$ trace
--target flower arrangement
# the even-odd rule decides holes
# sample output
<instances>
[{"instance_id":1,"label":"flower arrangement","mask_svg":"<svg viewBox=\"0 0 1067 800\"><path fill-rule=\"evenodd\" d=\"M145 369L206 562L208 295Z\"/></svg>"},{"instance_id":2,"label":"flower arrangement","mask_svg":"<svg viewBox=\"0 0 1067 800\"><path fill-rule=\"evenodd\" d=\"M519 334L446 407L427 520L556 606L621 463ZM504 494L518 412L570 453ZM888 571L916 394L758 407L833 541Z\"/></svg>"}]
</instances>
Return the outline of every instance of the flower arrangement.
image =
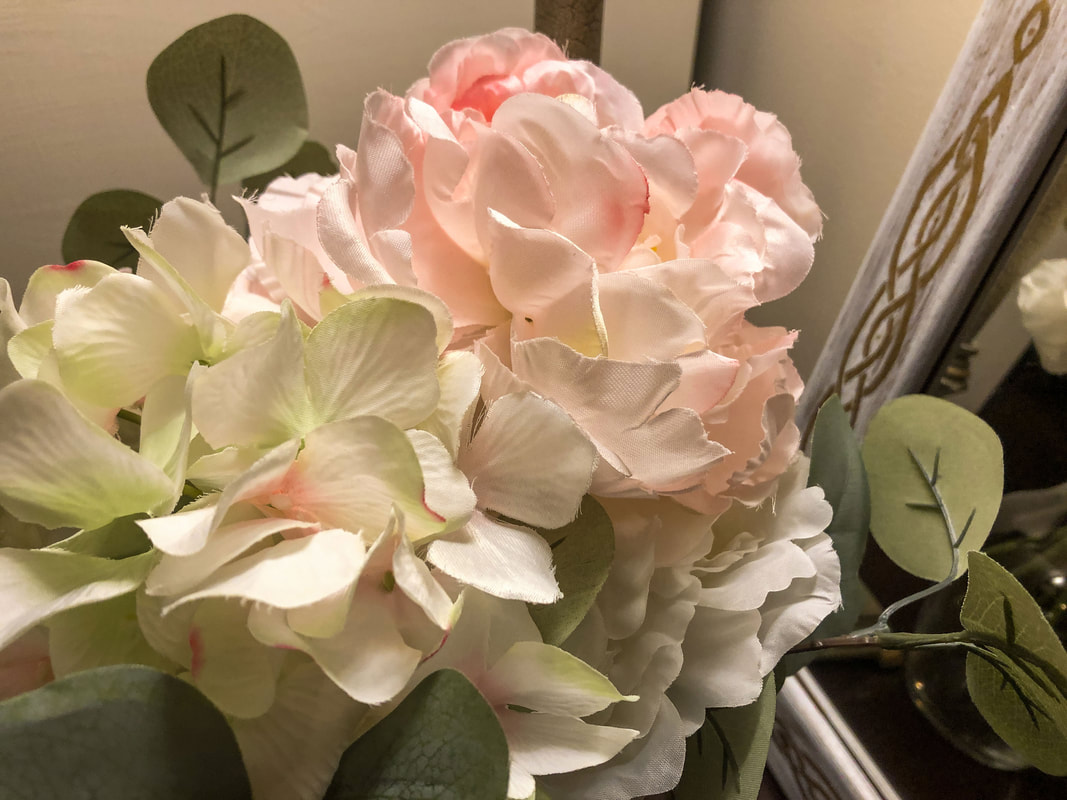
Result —
<instances>
[{"instance_id":1,"label":"flower arrangement","mask_svg":"<svg viewBox=\"0 0 1067 800\"><path fill-rule=\"evenodd\" d=\"M696 791L754 798L774 707L774 670L792 648L852 629L856 612L850 597L870 511L862 460L839 404L820 415L811 477L793 412L802 384L787 354L797 333L748 323L746 310L794 290L810 269L822 221L783 125L735 96L696 89L646 118L631 92L589 62L572 61L547 37L511 29L446 45L403 98L380 90L367 98L357 148L338 147L336 176L297 167L329 158L307 142L299 79L278 80L273 134L242 127L258 87L227 48L256 45L285 55L273 32L248 17L228 17L192 30L159 56L148 77L155 112L211 188L239 179L261 188L242 199L249 235L230 228L210 201L180 198L164 203L122 191L91 197L72 221L64 244L90 253L93 228L124 227L136 272L80 257L35 272L17 309L8 290L0 297L0 502L7 516L0 558L2 689L0 732L20 785L45 785L24 766L43 756L27 741L67 741L50 781L93 774L116 796L289 798L420 796L431 787L465 798L631 798L669 790L704 769L717 777ZM933 495L951 534L925 546L921 570L957 574L988 528L988 503L956 534L938 483L939 464L899 467L903 433L890 417L872 436L872 488L899 500L900 469ZM1019 689L1025 711L1040 708L1063 740L1061 705L1038 704L1026 679L1062 702L1067 656L987 629L958 638ZM221 77L212 84L230 139L195 108L198 88L174 83L175 63L218 51ZM888 630L888 615L860 635L897 648L947 643ZM102 735L142 765L94 772ZM972 556L988 586L999 586L998 568ZM944 433L940 405L920 435ZM686 739L717 737L700 757ZM73 729L87 731L93 746L70 745Z\"/></svg>"}]
</instances>

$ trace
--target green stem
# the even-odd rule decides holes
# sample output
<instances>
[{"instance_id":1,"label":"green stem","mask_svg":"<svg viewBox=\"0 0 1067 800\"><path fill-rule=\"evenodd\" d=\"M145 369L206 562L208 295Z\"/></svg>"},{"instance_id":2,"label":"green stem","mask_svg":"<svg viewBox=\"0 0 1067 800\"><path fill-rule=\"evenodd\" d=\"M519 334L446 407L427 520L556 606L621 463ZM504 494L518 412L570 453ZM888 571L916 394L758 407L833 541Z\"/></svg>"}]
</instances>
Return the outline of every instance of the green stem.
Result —
<instances>
[{"instance_id":1,"label":"green stem","mask_svg":"<svg viewBox=\"0 0 1067 800\"><path fill-rule=\"evenodd\" d=\"M948 576L939 582L898 600L883 610L878 619L872 626L855 632L853 635L860 636L883 633L890 630L889 620L892 615L901 609L940 591L956 580L959 563L959 554L960 546L974 518L977 509L973 509L961 533L957 536L948 508L937 485L939 476L940 458L940 447L935 456L932 475L925 467L912 449L908 448L909 454L925 480L935 501L935 506L922 505L921 508L936 508L941 514L951 553L951 562Z\"/></svg>"},{"instance_id":2,"label":"green stem","mask_svg":"<svg viewBox=\"0 0 1067 800\"><path fill-rule=\"evenodd\" d=\"M220 100L218 112L218 123L215 153L209 194L210 204L215 205L220 170L221 166L223 145L225 133L227 95L226 66L225 56L220 56Z\"/></svg>"}]
</instances>

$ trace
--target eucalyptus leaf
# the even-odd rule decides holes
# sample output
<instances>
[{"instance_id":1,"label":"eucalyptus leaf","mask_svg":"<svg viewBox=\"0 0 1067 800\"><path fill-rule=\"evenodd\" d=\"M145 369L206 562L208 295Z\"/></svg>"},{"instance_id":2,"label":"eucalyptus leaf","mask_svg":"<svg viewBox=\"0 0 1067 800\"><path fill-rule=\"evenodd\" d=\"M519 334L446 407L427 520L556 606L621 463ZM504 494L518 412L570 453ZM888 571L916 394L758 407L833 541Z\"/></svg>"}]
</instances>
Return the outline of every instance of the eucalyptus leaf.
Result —
<instances>
[{"instance_id":1,"label":"eucalyptus leaf","mask_svg":"<svg viewBox=\"0 0 1067 800\"><path fill-rule=\"evenodd\" d=\"M111 800L187 800L195 797L242 800L252 795L237 743L222 714L197 690L177 678L144 667L116 666L79 673L0 704L0 796L30 800L84 797L107 798Z\"/></svg>"},{"instance_id":2,"label":"eucalyptus leaf","mask_svg":"<svg viewBox=\"0 0 1067 800\"><path fill-rule=\"evenodd\" d=\"M260 193L264 191L272 180L285 175L296 177L310 173L327 176L337 173L338 167L325 146L318 142L307 140L303 144L297 154L284 164L272 170L245 178L242 182L242 187L249 191Z\"/></svg>"},{"instance_id":3,"label":"eucalyptus leaf","mask_svg":"<svg viewBox=\"0 0 1067 800\"><path fill-rule=\"evenodd\" d=\"M138 255L121 231L122 226L147 228L162 208L162 201L138 191L119 189L92 194L78 206L68 224L62 239L62 255L65 261L91 260L103 262L117 268L137 269Z\"/></svg>"},{"instance_id":4,"label":"eucalyptus leaf","mask_svg":"<svg viewBox=\"0 0 1067 800\"><path fill-rule=\"evenodd\" d=\"M1002 645L983 656L970 652L967 658L967 684L972 700L995 732L1037 768L1054 775L1067 775L1067 653L1036 602L1010 573L985 554L975 552L971 557L970 578L960 618L965 630Z\"/></svg>"},{"instance_id":5,"label":"eucalyptus leaf","mask_svg":"<svg viewBox=\"0 0 1067 800\"><path fill-rule=\"evenodd\" d=\"M967 554L982 547L996 517L1003 490L1003 454L999 439L989 426L974 415L949 402L929 396L913 395L899 398L881 408L869 425L862 451L870 486L871 504L871 532L885 553L899 566L917 576L934 581L945 580L952 568L952 547L931 483L935 486L945 504L956 538L967 531L960 544L960 558L956 576L967 570Z\"/></svg>"},{"instance_id":6,"label":"eucalyptus leaf","mask_svg":"<svg viewBox=\"0 0 1067 800\"><path fill-rule=\"evenodd\" d=\"M756 800L762 780L773 727L776 696L774 675L766 676L761 694L754 703L736 708L708 709L704 725L686 741L686 755L682 778L671 796L675 800Z\"/></svg>"},{"instance_id":7,"label":"eucalyptus leaf","mask_svg":"<svg viewBox=\"0 0 1067 800\"><path fill-rule=\"evenodd\" d=\"M441 670L424 679L393 711L346 750L323 800L500 800L506 797L509 771L507 742L495 714L475 687L461 674L452 670Z\"/></svg>"},{"instance_id":8,"label":"eucalyptus leaf","mask_svg":"<svg viewBox=\"0 0 1067 800\"><path fill-rule=\"evenodd\" d=\"M556 570L555 575L563 596L560 600L548 605L528 604L529 612L540 632L545 643L558 646L564 642L586 615L608 575L614 554L614 536L612 524L605 510L591 495L585 495L579 513L574 521L558 529L541 532L553 548L553 560Z\"/></svg>"},{"instance_id":9,"label":"eucalyptus leaf","mask_svg":"<svg viewBox=\"0 0 1067 800\"><path fill-rule=\"evenodd\" d=\"M808 486L821 486L833 510L833 520L825 532L830 536L841 565L841 583L842 607L827 617L805 641L814 641L850 632L854 627L869 594L859 578L859 571L866 547L870 523L870 493L860 448L838 395L834 395L823 404L817 415L812 435L811 456ZM776 668L776 683L780 687L784 679L812 661L816 654L785 655Z\"/></svg>"},{"instance_id":10,"label":"eucalyptus leaf","mask_svg":"<svg viewBox=\"0 0 1067 800\"><path fill-rule=\"evenodd\" d=\"M272 170L295 156L306 138L308 123L307 103L300 74L294 55L285 40L267 25L247 15L236 14L216 19L190 29L154 59L146 75L149 100L158 120L214 195L215 187Z\"/></svg>"}]
</instances>

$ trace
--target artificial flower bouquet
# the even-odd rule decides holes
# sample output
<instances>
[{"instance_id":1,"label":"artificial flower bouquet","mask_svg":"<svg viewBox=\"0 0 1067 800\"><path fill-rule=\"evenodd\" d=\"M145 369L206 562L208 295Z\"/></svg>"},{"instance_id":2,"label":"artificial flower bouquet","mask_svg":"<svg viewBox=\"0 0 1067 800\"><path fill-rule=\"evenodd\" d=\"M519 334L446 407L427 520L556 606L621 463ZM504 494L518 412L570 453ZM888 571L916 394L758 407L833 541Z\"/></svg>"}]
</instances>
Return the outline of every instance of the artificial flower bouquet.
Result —
<instances>
[{"instance_id":1,"label":"artificial flower bouquet","mask_svg":"<svg viewBox=\"0 0 1067 800\"><path fill-rule=\"evenodd\" d=\"M227 17L188 32L153 63L148 90L158 117L210 187L245 179L247 236L230 227L209 201L110 192L87 200L67 230L72 263L38 269L17 308L7 289L0 299L0 501L5 513L0 568L0 717L0 779L44 792L90 780L107 796L305 798L339 797L636 798L679 787L677 797L755 797L773 715L776 667L795 645L852 629L856 604L849 601L870 510L862 460L839 404L819 416L811 478L793 413L802 385L788 355L797 333L750 324L746 310L791 292L808 272L822 221L783 125L733 95L696 89L646 117L633 94L592 63L569 60L547 37L513 29L445 45L407 95L370 94L356 148L337 147L336 175L300 169L329 155L308 144L299 78L241 71L241 46L279 53L276 69L296 69L278 35L248 17ZM1064 741L1062 705L1067 655L1015 641L1027 608L1014 596L1016 628L973 645L982 667L1010 676L1028 712L1037 707ZM931 546L954 578L983 535L981 519ZM91 258L93 226L113 234L119 223L133 253L125 270ZM174 81L185 57L221 65L205 89ZM872 445L875 464L898 458L902 428L890 419ZM860 633L893 647L935 646L879 626ZM1013 647L1044 657L1010 673L1002 654ZM872 470L871 485L897 497L900 475ZM222 113L217 126L195 104L208 91ZM937 463L919 488L940 501ZM993 593L999 569L972 555ZM255 96L277 113L253 114ZM921 435L944 433L938 417Z\"/></svg>"}]
</instances>

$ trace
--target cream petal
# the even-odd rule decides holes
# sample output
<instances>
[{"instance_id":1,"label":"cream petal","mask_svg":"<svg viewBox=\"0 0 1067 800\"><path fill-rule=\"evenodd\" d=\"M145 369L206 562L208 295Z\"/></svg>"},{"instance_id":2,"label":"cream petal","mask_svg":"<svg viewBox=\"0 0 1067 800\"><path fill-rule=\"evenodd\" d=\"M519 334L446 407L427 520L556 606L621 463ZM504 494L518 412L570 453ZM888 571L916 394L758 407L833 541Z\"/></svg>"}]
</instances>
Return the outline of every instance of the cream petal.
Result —
<instances>
[{"instance_id":1,"label":"cream petal","mask_svg":"<svg viewBox=\"0 0 1067 800\"><path fill-rule=\"evenodd\" d=\"M193 591L172 599L164 609L164 613L196 600L206 598L236 598L283 609L305 606L325 598L345 588L358 576L365 558L365 550L359 536L339 529L330 529L302 538L282 541L248 556L233 561L217 570Z\"/></svg>"},{"instance_id":2,"label":"cream petal","mask_svg":"<svg viewBox=\"0 0 1067 800\"><path fill-rule=\"evenodd\" d=\"M366 416L324 425L309 433L296 464L286 479L285 494L293 508L304 512L324 525L359 531L372 538L388 526L396 507L404 514L407 535L416 543L448 529L448 521L426 505L425 486L417 454L404 432L382 418Z\"/></svg>"},{"instance_id":3,"label":"cream petal","mask_svg":"<svg viewBox=\"0 0 1067 800\"><path fill-rule=\"evenodd\" d=\"M250 720L236 719L230 720L252 782L254 795L259 800L321 800L336 770L342 754L351 743L353 733L366 713L366 707L351 700L313 664L302 664L282 675L279 681L274 704L265 715Z\"/></svg>"},{"instance_id":4,"label":"cream petal","mask_svg":"<svg viewBox=\"0 0 1067 800\"><path fill-rule=\"evenodd\" d=\"M558 774L602 764L617 754L636 737L636 730L589 724L575 717L536 713L524 713L506 710L497 712L508 741L509 752L512 762L534 775Z\"/></svg>"},{"instance_id":5,"label":"cream petal","mask_svg":"<svg viewBox=\"0 0 1067 800\"><path fill-rule=\"evenodd\" d=\"M424 505L444 520L448 526L455 527L466 521L474 510L477 500L467 476L455 464L451 455L442 443L432 435L420 430L409 430L406 434L418 458L424 482Z\"/></svg>"},{"instance_id":6,"label":"cream petal","mask_svg":"<svg viewBox=\"0 0 1067 800\"><path fill-rule=\"evenodd\" d=\"M292 465L299 449L300 441L292 440L269 451L258 459L249 470L232 481L218 497L207 496L203 505L171 515L138 521L138 525L144 530L156 548L165 553L178 556L188 556L202 549L233 507L240 502L276 491Z\"/></svg>"},{"instance_id":7,"label":"cream petal","mask_svg":"<svg viewBox=\"0 0 1067 800\"><path fill-rule=\"evenodd\" d=\"M531 392L505 395L491 404L469 447L460 454L459 465L470 479L481 507L494 510L509 518L546 528L558 528L574 519L591 479L596 459L596 448L562 409Z\"/></svg>"},{"instance_id":8,"label":"cream petal","mask_svg":"<svg viewBox=\"0 0 1067 800\"><path fill-rule=\"evenodd\" d=\"M607 678L576 657L558 648L538 642L516 642L490 669L481 688L491 702L504 702L541 712L564 716L583 717L594 713L615 702L631 699L620 694Z\"/></svg>"},{"instance_id":9,"label":"cream petal","mask_svg":"<svg viewBox=\"0 0 1067 800\"><path fill-rule=\"evenodd\" d=\"M135 275L116 273L103 279L91 290L65 306L59 314L53 328L53 341L60 373L66 386L85 400L99 406L115 407L132 404L146 394L157 381L169 375L186 374L192 363L202 355L196 330L181 318L164 293L149 281Z\"/></svg>"},{"instance_id":10,"label":"cream petal","mask_svg":"<svg viewBox=\"0 0 1067 800\"><path fill-rule=\"evenodd\" d=\"M292 531L301 534L313 533L319 526L315 523L301 522L282 518L268 517L225 524L213 532L203 547L193 554L184 556L164 554L146 580L146 588L153 595L177 595L194 587L206 579L219 568L274 534ZM213 515L215 509L208 509L203 513Z\"/></svg>"},{"instance_id":11,"label":"cream petal","mask_svg":"<svg viewBox=\"0 0 1067 800\"><path fill-rule=\"evenodd\" d=\"M478 397L483 369L481 362L473 353L466 351L452 351L444 354L438 363L437 372L440 395L437 407L432 414L419 424L419 428L433 435L446 447L453 458L459 453L461 437L465 432L469 413Z\"/></svg>"},{"instance_id":12,"label":"cream petal","mask_svg":"<svg viewBox=\"0 0 1067 800\"><path fill-rule=\"evenodd\" d=\"M25 326L32 326L54 318L57 300L59 294L76 287L93 287L102 279L116 273L113 268L100 262L88 260L79 260L66 265L50 265L39 268L30 276L20 304L18 314Z\"/></svg>"},{"instance_id":13,"label":"cream petal","mask_svg":"<svg viewBox=\"0 0 1067 800\"><path fill-rule=\"evenodd\" d=\"M237 275L251 260L248 244L240 234L226 224L218 210L209 204L180 197L165 204L150 233L153 246L178 272L207 304L216 311L220 311L230 287Z\"/></svg>"},{"instance_id":14,"label":"cream petal","mask_svg":"<svg viewBox=\"0 0 1067 800\"><path fill-rule=\"evenodd\" d=\"M311 331L305 347L307 390L315 417L320 424L362 415L377 415L403 428L412 427L428 417L436 407L439 395L435 369L437 364L436 334L437 326L432 314L420 303L385 297L367 297L348 302L329 314Z\"/></svg>"},{"instance_id":15,"label":"cream petal","mask_svg":"<svg viewBox=\"0 0 1067 800\"><path fill-rule=\"evenodd\" d=\"M108 600L135 591L154 562L155 554L147 553L119 560L48 550L21 550L4 548L0 550L0 650L31 628L64 611Z\"/></svg>"},{"instance_id":16,"label":"cream petal","mask_svg":"<svg viewBox=\"0 0 1067 800\"><path fill-rule=\"evenodd\" d=\"M248 609L235 602L208 600L197 605L187 636L191 651L191 682L228 716L244 719L259 717L270 710L275 700L275 688L283 654L265 646L252 637L247 625Z\"/></svg>"},{"instance_id":17,"label":"cream petal","mask_svg":"<svg viewBox=\"0 0 1067 800\"><path fill-rule=\"evenodd\" d=\"M242 351L209 368L194 385L192 398L194 422L203 438L215 449L231 445L258 447L274 446L308 431L312 424L303 371L304 343L299 322L290 304L284 302L281 321L273 338L267 342Z\"/></svg>"},{"instance_id":18,"label":"cream petal","mask_svg":"<svg viewBox=\"0 0 1067 800\"><path fill-rule=\"evenodd\" d=\"M429 561L447 574L460 581L497 597L539 603L552 603L561 596L554 574L551 550L546 541L533 530L496 521L476 510L466 525L451 536L431 542L427 555Z\"/></svg>"},{"instance_id":19,"label":"cream petal","mask_svg":"<svg viewBox=\"0 0 1067 800\"><path fill-rule=\"evenodd\" d=\"M85 419L55 388L41 381L18 381L0 390L0 496L6 509L22 520L51 527L97 528L119 517L152 509L158 513L158 505L166 503L173 493L173 483L164 472Z\"/></svg>"}]
</instances>

